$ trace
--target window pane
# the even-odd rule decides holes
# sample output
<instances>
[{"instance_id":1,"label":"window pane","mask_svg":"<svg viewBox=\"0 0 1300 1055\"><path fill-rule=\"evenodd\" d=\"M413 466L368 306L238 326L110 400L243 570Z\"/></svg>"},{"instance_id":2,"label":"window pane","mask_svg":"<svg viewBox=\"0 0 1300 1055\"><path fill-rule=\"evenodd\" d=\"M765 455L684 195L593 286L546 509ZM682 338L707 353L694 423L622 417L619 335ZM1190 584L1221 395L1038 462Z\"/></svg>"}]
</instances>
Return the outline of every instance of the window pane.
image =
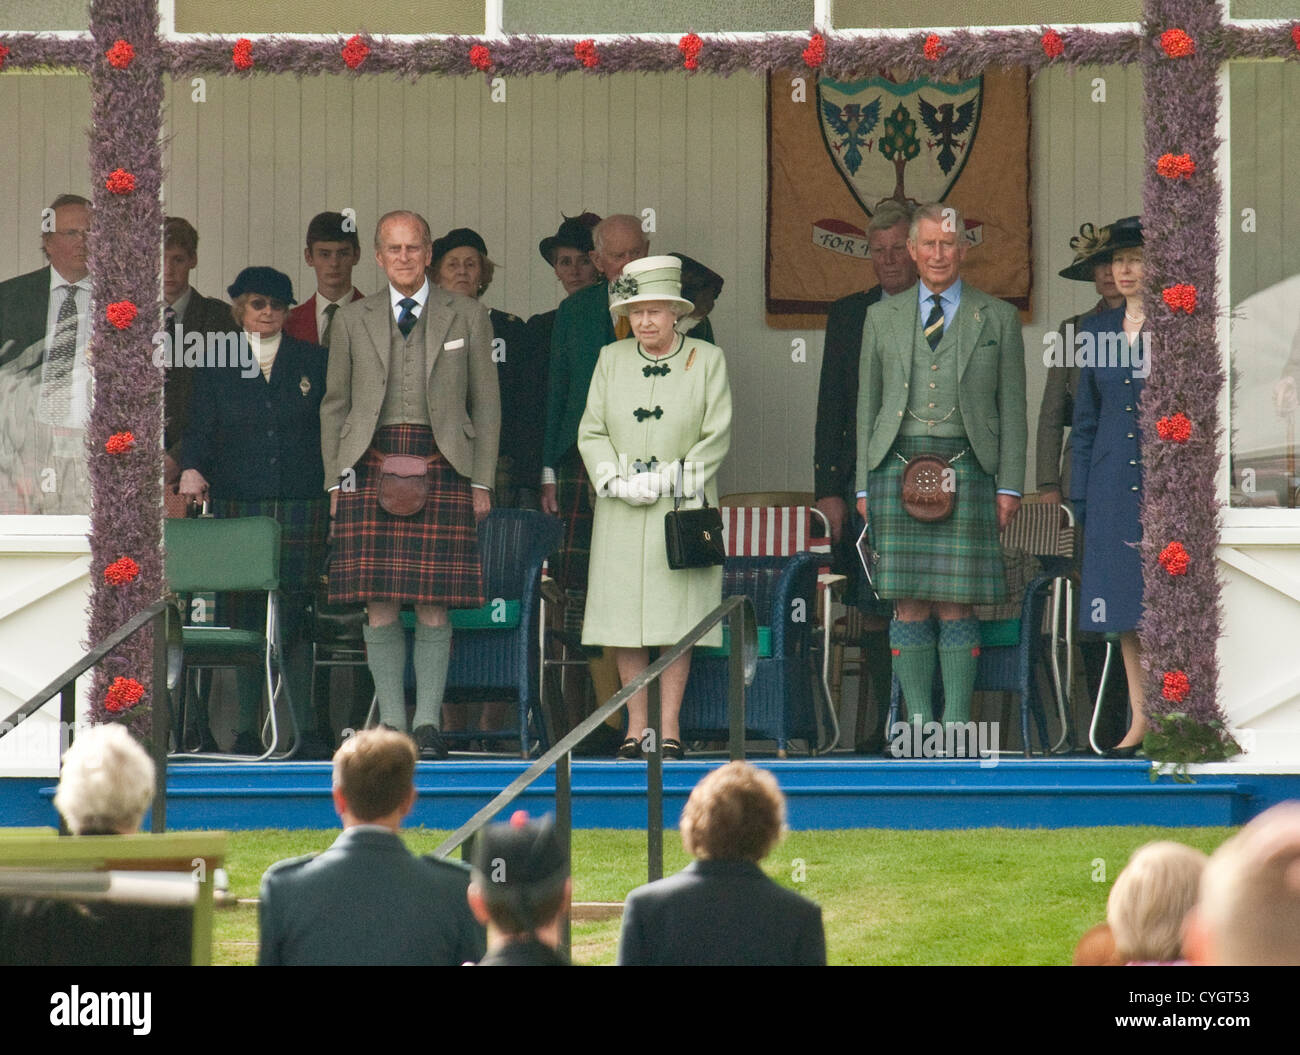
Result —
<instances>
[{"instance_id":1,"label":"window pane","mask_svg":"<svg viewBox=\"0 0 1300 1055\"><path fill-rule=\"evenodd\" d=\"M834 23L838 28L895 27L923 29L936 26L960 26L1070 24L1093 22L1135 22L1141 19L1141 0L1025 0L1013 5L1001 0L913 0L909 4L883 3L878 0L836 0L834 7Z\"/></svg>"},{"instance_id":2,"label":"window pane","mask_svg":"<svg viewBox=\"0 0 1300 1055\"><path fill-rule=\"evenodd\" d=\"M669 33L735 31L789 31L806 29L813 23L814 5L812 0L777 0L759 5L740 0L719 0L706 4L683 0L635 0L614 4L598 0L504 0L503 25L508 33L587 34L608 33Z\"/></svg>"},{"instance_id":3,"label":"window pane","mask_svg":"<svg viewBox=\"0 0 1300 1055\"><path fill-rule=\"evenodd\" d=\"M1297 138L1300 134L1300 68L1284 63L1240 62L1230 66L1231 118L1231 249L1232 501L1233 505L1295 506L1297 413L1292 396L1300 369L1300 207L1293 193Z\"/></svg>"},{"instance_id":4,"label":"window pane","mask_svg":"<svg viewBox=\"0 0 1300 1055\"><path fill-rule=\"evenodd\" d=\"M175 0L175 24L178 32L198 32L218 34L240 34L286 32L311 33L351 33L363 28L373 34L481 34L484 30L484 0L427 0L377 3L373 0L296 0L291 4L273 4L260 0Z\"/></svg>"}]
</instances>

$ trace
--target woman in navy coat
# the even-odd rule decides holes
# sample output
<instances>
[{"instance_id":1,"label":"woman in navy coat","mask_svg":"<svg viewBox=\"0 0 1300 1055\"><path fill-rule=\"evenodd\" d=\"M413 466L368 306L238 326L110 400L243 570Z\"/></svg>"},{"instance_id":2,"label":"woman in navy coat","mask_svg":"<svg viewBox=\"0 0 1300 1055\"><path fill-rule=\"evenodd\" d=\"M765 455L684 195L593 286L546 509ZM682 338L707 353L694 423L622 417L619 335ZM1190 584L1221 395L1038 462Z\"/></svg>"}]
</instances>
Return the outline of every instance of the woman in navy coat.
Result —
<instances>
[{"instance_id":1,"label":"woman in navy coat","mask_svg":"<svg viewBox=\"0 0 1300 1055\"><path fill-rule=\"evenodd\" d=\"M280 581L282 636L288 659L290 696L300 730L298 758L327 758L331 755L308 711L309 697L304 654L308 610L320 573L328 524L320 434L320 407L326 384L327 350L281 332L293 297L290 277L269 267L244 268L228 290L233 299L232 318L252 354L244 362L196 370L190 416L184 439L180 493L197 500L210 497L217 517L271 516L281 524ZM260 687L241 673L240 710L234 754L264 754L255 729ZM258 630L265 626L265 600L246 593L222 598L222 617L235 627Z\"/></svg>"},{"instance_id":2,"label":"woman in navy coat","mask_svg":"<svg viewBox=\"0 0 1300 1055\"><path fill-rule=\"evenodd\" d=\"M1080 602L1080 628L1085 631L1119 634L1133 716L1127 734L1107 756L1133 757L1146 732L1140 646L1136 629L1142 613L1143 578L1138 544L1141 540L1140 507L1142 493L1141 436L1138 424L1139 402L1150 363L1149 346L1144 338L1142 235L1139 217L1129 217L1110 226L1112 270L1118 290L1125 296L1125 306L1083 320L1076 335L1075 360L1086 354L1092 359L1081 371L1073 418L1071 500L1085 534Z\"/></svg>"}]
</instances>

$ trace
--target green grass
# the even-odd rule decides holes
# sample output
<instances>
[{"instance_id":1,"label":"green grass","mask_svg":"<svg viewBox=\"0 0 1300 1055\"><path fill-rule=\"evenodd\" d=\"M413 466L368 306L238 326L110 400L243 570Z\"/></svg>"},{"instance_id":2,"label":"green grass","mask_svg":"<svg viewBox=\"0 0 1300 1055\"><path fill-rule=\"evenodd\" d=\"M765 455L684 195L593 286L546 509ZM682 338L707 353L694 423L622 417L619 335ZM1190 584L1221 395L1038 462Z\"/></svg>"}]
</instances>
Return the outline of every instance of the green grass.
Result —
<instances>
[{"instance_id":1,"label":"green grass","mask_svg":"<svg viewBox=\"0 0 1300 1055\"><path fill-rule=\"evenodd\" d=\"M763 864L770 877L822 905L830 964L889 965L928 964L1068 964L1075 941L1084 930L1103 919L1109 888L1135 848L1155 839L1173 839L1211 852L1233 829L1129 827L1051 830L986 829L959 831L852 830L790 833ZM574 896L576 901L619 901L646 878L645 833L587 829L574 834ZM338 831L265 831L231 832L227 866L234 896L256 898L261 875L273 861L328 847ZM253 904L217 912L213 962L243 966L256 961L257 915ZM573 957L581 965L613 964L616 956L619 919L574 923ZM415 829L403 833L411 850L422 854L435 848L446 833ZM689 861L675 832L665 833L665 872L671 874Z\"/></svg>"}]
</instances>

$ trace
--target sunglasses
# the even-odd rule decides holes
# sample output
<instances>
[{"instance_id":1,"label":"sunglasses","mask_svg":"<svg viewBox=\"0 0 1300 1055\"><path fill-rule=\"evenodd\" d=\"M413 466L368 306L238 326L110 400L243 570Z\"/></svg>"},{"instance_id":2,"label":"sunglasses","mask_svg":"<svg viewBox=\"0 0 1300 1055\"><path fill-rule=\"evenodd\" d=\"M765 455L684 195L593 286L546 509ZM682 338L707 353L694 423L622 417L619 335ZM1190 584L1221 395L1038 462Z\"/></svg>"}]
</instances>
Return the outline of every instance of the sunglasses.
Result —
<instances>
[{"instance_id":1,"label":"sunglasses","mask_svg":"<svg viewBox=\"0 0 1300 1055\"><path fill-rule=\"evenodd\" d=\"M258 296L250 299L247 303L254 311L263 311L269 306L273 311L284 312L288 310L288 304L277 299Z\"/></svg>"}]
</instances>

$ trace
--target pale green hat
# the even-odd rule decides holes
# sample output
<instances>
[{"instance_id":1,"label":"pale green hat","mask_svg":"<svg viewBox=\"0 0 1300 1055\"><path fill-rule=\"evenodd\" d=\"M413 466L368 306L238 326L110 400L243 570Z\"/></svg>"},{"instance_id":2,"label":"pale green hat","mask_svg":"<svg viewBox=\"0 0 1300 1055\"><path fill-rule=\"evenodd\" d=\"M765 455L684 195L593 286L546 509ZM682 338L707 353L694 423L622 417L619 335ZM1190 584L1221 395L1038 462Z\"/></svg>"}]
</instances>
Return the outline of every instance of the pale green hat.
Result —
<instances>
[{"instance_id":1,"label":"pale green hat","mask_svg":"<svg viewBox=\"0 0 1300 1055\"><path fill-rule=\"evenodd\" d=\"M662 301L670 303L680 316L692 312L694 304L681 296L681 261L675 256L652 256L629 262L611 286L611 312L616 315L626 316L631 305L641 302Z\"/></svg>"}]
</instances>

